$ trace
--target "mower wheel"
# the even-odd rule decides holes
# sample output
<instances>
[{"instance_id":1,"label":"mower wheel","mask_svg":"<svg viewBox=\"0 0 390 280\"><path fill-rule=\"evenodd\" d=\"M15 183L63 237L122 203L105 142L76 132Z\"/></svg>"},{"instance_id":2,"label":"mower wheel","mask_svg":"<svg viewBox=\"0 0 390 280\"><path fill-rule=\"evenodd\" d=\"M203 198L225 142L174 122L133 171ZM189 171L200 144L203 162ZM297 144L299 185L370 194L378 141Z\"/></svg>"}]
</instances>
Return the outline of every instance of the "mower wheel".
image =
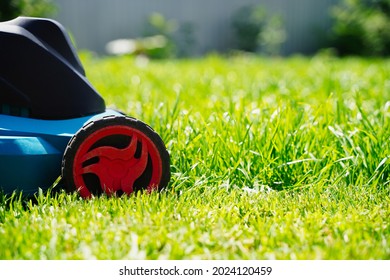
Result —
<instances>
[{"instance_id":1,"label":"mower wheel","mask_svg":"<svg viewBox=\"0 0 390 280\"><path fill-rule=\"evenodd\" d=\"M136 119L124 116L109 116L98 120L87 123L71 139L64 153L62 164L62 175L67 191L70 192L78 190L82 197L87 198L104 194L111 195L129 194L136 191L145 190L149 191L158 190L166 187L170 179L170 158L162 139L151 127Z\"/></svg>"}]
</instances>

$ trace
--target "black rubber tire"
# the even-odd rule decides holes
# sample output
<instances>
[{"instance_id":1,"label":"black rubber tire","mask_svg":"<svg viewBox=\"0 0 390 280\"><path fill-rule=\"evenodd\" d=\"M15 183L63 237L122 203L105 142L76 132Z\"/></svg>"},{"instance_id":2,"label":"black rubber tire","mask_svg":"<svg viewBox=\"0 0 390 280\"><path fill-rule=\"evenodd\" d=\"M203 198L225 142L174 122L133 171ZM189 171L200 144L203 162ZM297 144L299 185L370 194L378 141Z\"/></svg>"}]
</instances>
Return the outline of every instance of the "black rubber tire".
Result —
<instances>
[{"instance_id":1,"label":"black rubber tire","mask_svg":"<svg viewBox=\"0 0 390 280\"><path fill-rule=\"evenodd\" d=\"M76 186L75 182L74 167L74 161L77 153L81 145L91 135L101 130L111 126L125 126L141 133L149 139L154 145L161 160L161 166L162 170L157 189L160 190L166 187L170 180L170 156L160 136L148 125L136 119L125 116L116 116L112 115L87 123L75 134L69 142L63 156L61 173L64 181L65 188L67 192L73 192L79 190L81 186ZM119 146L127 145L121 142L132 140L125 140L126 135L110 135L101 140L96 143L97 147L104 144L104 147L114 147L121 150L123 147L119 148ZM139 181L134 191L141 191L147 189L148 183L151 179L153 171L149 170L154 168L148 153L148 165L145 169L143 174L140 176ZM90 177L85 179L86 187L93 196L98 196L105 193L99 179ZM114 193L117 195L122 195L123 191L119 190ZM137 142L137 149L141 142Z\"/></svg>"}]
</instances>

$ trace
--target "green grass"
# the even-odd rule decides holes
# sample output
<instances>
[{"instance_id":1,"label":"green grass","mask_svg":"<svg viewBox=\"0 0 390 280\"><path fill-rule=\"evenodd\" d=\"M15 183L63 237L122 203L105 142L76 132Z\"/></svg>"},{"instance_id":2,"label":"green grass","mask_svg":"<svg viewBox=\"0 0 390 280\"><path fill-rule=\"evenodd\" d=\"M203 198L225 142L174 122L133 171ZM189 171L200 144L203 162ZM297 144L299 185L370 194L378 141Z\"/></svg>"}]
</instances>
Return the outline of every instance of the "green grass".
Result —
<instances>
[{"instance_id":1,"label":"green grass","mask_svg":"<svg viewBox=\"0 0 390 280\"><path fill-rule=\"evenodd\" d=\"M324 56L272 59L244 56L226 58L211 56L202 59L148 62L127 58L96 58L85 53L82 57L90 80L104 97L108 106L115 107L151 125L162 137L171 155L172 180L168 188L160 193L134 195L129 197L82 200L77 195L55 194L39 194L35 203L15 195L10 197L0 196L0 259L261 259L390 259L390 59L340 59Z\"/></svg>"}]
</instances>

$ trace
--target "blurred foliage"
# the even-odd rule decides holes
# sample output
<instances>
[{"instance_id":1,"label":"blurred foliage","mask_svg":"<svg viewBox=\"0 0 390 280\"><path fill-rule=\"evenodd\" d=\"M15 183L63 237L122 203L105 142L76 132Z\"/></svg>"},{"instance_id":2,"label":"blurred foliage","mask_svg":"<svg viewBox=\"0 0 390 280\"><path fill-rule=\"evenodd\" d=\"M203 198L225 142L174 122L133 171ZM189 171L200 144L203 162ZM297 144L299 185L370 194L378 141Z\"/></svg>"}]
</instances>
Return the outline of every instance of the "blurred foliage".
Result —
<instances>
[{"instance_id":1,"label":"blurred foliage","mask_svg":"<svg viewBox=\"0 0 390 280\"><path fill-rule=\"evenodd\" d=\"M177 55L180 57L188 57L193 55L194 53L195 48L196 44L196 40L195 36L196 28L194 24L190 22L184 22L179 25L179 27L175 37L175 41L177 45L177 51L178 49Z\"/></svg>"},{"instance_id":2,"label":"blurred foliage","mask_svg":"<svg viewBox=\"0 0 390 280\"><path fill-rule=\"evenodd\" d=\"M54 14L56 8L52 0L0 0L0 21L10 20L19 16L45 17Z\"/></svg>"},{"instance_id":3,"label":"blurred foliage","mask_svg":"<svg viewBox=\"0 0 390 280\"><path fill-rule=\"evenodd\" d=\"M160 38L164 38L164 44L156 48L146 48L146 55L151 58L170 58L180 56L187 56L191 55L193 47L195 44L195 39L194 34L195 30L194 25L188 22L179 23L175 20L165 18L161 13L152 13L147 20L145 31L146 37L160 36Z\"/></svg>"},{"instance_id":4,"label":"blurred foliage","mask_svg":"<svg viewBox=\"0 0 390 280\"><path fill-rule=\"evenodd\" d=\"M261 52L270 55L279 55L283 44L286 40L287 36L284 26L283 20L281 16L272 16L266 23L263 30L258 37L258 42L257 42Z\"/></svg>"},{"instance_id":5,"label":"blurred foliage","mask_svg":"<svg viewBox=\"0 0 390 280\"><path fill-rule=\"evenodd\" d=\"M161 59L192 56L195 44L194 31L194 27L192 23L186 22L179 23L171 19L166 19L161 13L152 13L147 19L145 26L143 37L126 39L113 40L106 45L106 49L109 54L116 55L141 55L153 59Z\"/></svg>"},{"instance_id":6,"label":"blurred foliage","mask_svg":"<svg viewBox=\"0 0 390 280\"><path fill-rule=\"evenodd\" d=\"M281 16L276 15L270 16L262 6L258 5L256 6L245 6L238 10L233 14L232 24L236 37L238 49L250 52L260 52L271 55L275 55L279 54L282 45L286 39L286 33Z\"/></svg>"},{"instance_id":7,"label":"blurred foliage","mask_svg":"<svg viewBox=\"0 0 390 280\"><path fill-rule=\"evenodd\" d=\"M344 0L332 9L332 15L335 20L332 30L330 42L332 46L337 50L340 55L353 55L376 56L385 56L390 54L390 0Z\"/></svg>"},{"instance_id":8,"label":"blurred foliage","mask_svg":"<svg viewBox=\"0 0 390 280\"><path fill-rule=\"evenodd\" d=\"M238 39L237 43L239 49L252 52L256 51L258 44L258 37L265 25L266 19L266 14L265 10L261 7L257 7L253 8L252 6L245 6L237 11L234 15L232 24L237 38Z\"/></svg>"},{"instance_id":9,"label":"blurred foliage","mask_svg":"<svg viewBox=\"0 0 390 280\"><path fill-rule=\"evenodd\" d=\"M158 13L153 13L148 17L147 21L145 33L146 37L155 36L162 36L164 44L160 44L158 47L152 48L145 48L146 55L151 58L171 58L176 56L177 48L173 37L178 28L178 25L176 21L166 19L162 14Z\"/></svg>"}]
</instances>

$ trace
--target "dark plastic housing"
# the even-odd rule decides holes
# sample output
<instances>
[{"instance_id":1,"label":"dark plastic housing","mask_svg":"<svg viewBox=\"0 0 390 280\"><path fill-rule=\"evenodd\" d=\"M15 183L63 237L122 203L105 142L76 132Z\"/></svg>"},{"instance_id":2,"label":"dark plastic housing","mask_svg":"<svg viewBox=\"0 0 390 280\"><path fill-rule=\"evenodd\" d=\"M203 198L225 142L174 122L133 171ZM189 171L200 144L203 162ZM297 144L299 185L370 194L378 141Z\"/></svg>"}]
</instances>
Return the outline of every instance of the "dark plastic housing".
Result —
<instances>
[{"instance_id":1,"label":"dark plastic housing","mask_svg":"<svg viewBox=\"0 0 390 280\"><path fill-rule=\"evenodd\" d=\"M58 22L48 19L20 17L13 20L0 23L0 114L6 114L41 119L68 119L100 113L105 111L105 104L103 100L86 78L84 69L70 40L64 28Z\"/></svg>"}]
</instances>

